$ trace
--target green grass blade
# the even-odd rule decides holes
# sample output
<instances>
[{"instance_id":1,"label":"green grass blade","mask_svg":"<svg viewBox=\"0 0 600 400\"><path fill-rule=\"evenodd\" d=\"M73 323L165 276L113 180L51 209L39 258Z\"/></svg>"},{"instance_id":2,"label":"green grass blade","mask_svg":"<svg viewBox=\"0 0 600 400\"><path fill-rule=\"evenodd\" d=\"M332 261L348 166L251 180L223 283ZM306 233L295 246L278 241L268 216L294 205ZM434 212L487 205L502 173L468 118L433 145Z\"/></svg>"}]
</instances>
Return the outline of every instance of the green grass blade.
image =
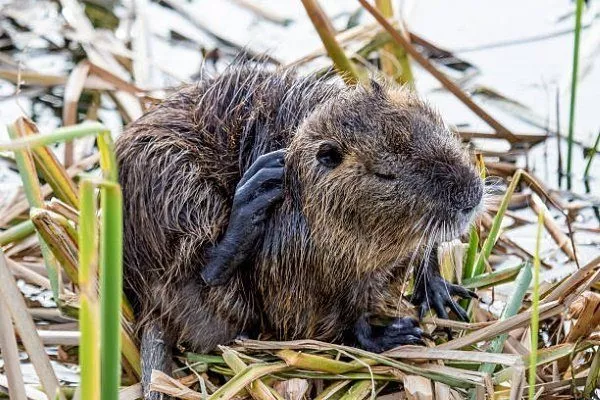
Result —
<instances>
[{"instance_id":1,"label":"green grass blade","mask_svg":"<svg viewBox=\"0 0 600 400\"><path fill-rule=\"evenodd\" d=\"M575 115L575 110L578 74L579 55L581 26L581 20L584 0L576 0L576 6L575 25L573 54L571 88L570 105L569 122L568 141L567 164L567 184L569 191L571 188L572 159L574 135Z\"/></svg>"},{"instance_id":2,"label":"green grass blade","mask_svg":"<svg viewBox=\"0 0 600 400\"><path fill-rule=\"evenodd\" d=\"M600 133L599 131L596 137L594 145L590 151L589 159L588 159L584 172L584 178L585 178L589 177L589 173L591 168L592 162L596 154L599 150L598 147L600 144Z\"/></svg>"},{"instance_id":3,"label":"green grass blade","mask_svg":"<svg viewBox=\"0 0 600 400\"><path fill-rule=\"evenodd\" d=\"M493 220L488 236L484 242L481 250L476 260L473 270L473 274L471 277L479 275L484 271L486 261L490 255L493 248L499 236L502 220L510 202L510 200L521 178L523 171L519 169L515 173L509 186L503 198L496 215Z\"/></svg>"},{"instance_id":4,"label":"green grass blade","mask_svg":"<svg viewBox=\"0 0 600 400\"><path fill-rule=\"evenodd\" d=\"M537 364L538 335L539 325L539 284L540 258L540 249L542 237L542 233L544 229L544 212L538 212L538 223L536 239L536 244L534 256L533 286L532 303L531 328L531 353L529 363L529 399L534 399L535 395L536 368Z\"/></svg>"}]
</instances>

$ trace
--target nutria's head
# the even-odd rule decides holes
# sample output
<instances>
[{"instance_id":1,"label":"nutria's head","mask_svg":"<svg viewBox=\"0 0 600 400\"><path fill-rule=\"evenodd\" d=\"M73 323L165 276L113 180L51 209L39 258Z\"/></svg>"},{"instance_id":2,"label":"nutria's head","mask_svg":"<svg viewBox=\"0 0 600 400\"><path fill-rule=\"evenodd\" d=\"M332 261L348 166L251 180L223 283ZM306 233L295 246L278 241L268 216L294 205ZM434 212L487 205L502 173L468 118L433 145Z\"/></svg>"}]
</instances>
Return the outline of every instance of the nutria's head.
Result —
<instances>
[{"instance_id":1,"label":"nutria's head","mask_svg":"<svg viewBox=\"0 0 600 400\"><path fill-rule=\"evenodd\" d=\"M386 87L373 82L370 89L360 88L346 89L319 108L301 125L288 150L286 165L289 169L289 177L300 190L294 194L296 203L300 206L314 236L331 244L343 243L344 247L356 247L355 253L368 253L379 260L390 259L426 243L451 240L466 231L480 208L482 203L483 183L470 160L469 154L459 140L443 123L438 113L405 89Z\"/></svg>"}]
</instances>

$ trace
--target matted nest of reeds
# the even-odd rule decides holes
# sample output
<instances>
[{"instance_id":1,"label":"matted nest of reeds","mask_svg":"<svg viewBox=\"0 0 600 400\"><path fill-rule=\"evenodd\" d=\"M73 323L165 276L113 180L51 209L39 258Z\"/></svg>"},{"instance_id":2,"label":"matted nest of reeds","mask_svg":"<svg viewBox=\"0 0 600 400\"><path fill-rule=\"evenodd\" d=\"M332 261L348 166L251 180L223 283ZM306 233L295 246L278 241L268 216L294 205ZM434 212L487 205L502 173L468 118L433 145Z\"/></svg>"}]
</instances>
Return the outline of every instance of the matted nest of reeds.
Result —
<instances>
[{"instance_id":1,"label":"matted nest of reeds","mask_svg":"<svg viewBox=\"0 0 600 400\"><path fill-rule=\"evenodd\" d=\"M427 346L403 346L378 354L352 347L309 340L283 342L251 340L238 340L233 346L220 346L219 351L209 355L186 353L178 359L183 367L175 371L176 380L156 370L152 377L152 389L184 399L218 399L251 397L255 399L362 399L366 398L401 399L428 399L471 398L519 399L530 389L526 381L526 370L535 371L536 381L532 389L536 398L562 397L571 398L577 393L586 398L591 397L598 386L599 353L589 350L600 344L600 334L593 332L600 322L600 295L590 290L600 275L598 257L557 285L543 292L536 308L526 294L533 275L532 265L527 264L519 269L513 291L500 318L496 321L468 323L428 318L422 324L431 330L436 327L452 328L457 337L447 342L444 335L434 335L436 341L428 341ZM540 330L544 345L530 357L531 324L536 320L543 324ZM482 279L488 281L493 273Z\"/></svg>"}]
</instances>

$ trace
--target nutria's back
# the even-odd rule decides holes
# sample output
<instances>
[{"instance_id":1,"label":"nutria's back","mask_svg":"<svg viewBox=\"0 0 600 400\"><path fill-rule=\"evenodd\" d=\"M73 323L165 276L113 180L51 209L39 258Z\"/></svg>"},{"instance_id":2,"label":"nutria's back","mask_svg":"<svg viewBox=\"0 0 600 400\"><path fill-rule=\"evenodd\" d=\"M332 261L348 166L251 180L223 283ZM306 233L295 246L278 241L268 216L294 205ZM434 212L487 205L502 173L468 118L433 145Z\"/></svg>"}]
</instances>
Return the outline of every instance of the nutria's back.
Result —
<instances>
[{"instance_id":1,"label":"nutria's back","mask_svg":"<svg viewBox=\"0 0 600 400\"><path fill-rule=\"evenodd\" d=\"M299 79L290 71L279 74L268 73L259 67L245 66L234 68L214 79L207 79L179 91L127 128L117 141L116 147L124 196L125 232L125 267L126 285L137 304L156 291L155 286L167 285L175 279L186 280L196 276L202 264L203 246L210 242L215 242L227 224L229 209L236 185L243 173L258 156L274 149L287 147L291 137L306 115L334 93L334 88L313 78ZM190 239L189 232L194 232L197 236Z\"/></svg>"}]
</instances>

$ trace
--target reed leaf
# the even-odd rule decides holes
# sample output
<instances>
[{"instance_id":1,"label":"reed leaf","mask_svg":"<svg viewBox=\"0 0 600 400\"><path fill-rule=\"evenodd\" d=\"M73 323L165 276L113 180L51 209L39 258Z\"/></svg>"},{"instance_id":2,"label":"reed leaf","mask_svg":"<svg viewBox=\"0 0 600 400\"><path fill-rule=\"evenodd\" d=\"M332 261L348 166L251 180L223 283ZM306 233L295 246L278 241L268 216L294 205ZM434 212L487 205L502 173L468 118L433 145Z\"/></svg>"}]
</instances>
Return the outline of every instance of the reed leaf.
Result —
<instances>
[{"instance_id":1,"label":"reed leaf","mask_svg":"<svg viewBox=\"0 0 600 400\"><path fill-rule=\"evenodd\" d=\"M526 293L531 282L532 276L532 268L530 263L526 263L519 273L513 290L501 316L499 321L503 321L516 315L521 307ZM508 335L507 333L503 333L493 340L489 348L490 352L498 353L502 351L505 342ZM479 369L480 372L491 374L493 373L496 366L494 363L484 363Z\"/></svg>"},{"instance_id":2,"label":"reed leaf","mask_svg":"<svg viewBox=\"0 0 600 400\"><path fill-rule=\"evenodd\" d=\"M363 359L357 361L347 362L335 360L318 355L311 354L293 351L293 350L284 349L277 352L276 355L282 359L291 367L307 370L317 371L335 374L341 374L363 368L366 366L376 364L375 360Z\"/></svg>"},{"instance_id":3,"label":"reed leaf","mask_svg":"<svg viewBox=\"0 0 600 400\"><path fill-rule=\"evenodd\" d=\"M482 289L495 286L504 283L512 281L518 274L525 264L519 264L519 265L484 274L479 275L463 280L462 284L465 288L472 289Z\"/></svg>"},{"instance_id":4,"label":"reed leaf","mask_svg":"<svg viewBox=\"0 0 600 400\"><path fill-rule=\"evenodd\" d=\"M319 395L315 397L315 400L331 400L340 398L340 392L352 381L348 380L340 380L332 383L323 390Z\"/></svg>"},{"instance_id":5,"label":"reed leaf","mask_svg":"<svg viewBox=\"0 0 600 400\"><path fill-rule=\"evenodd\" d=\"M600 389L600 349L596 347L585 385L583 395L584 398L592 398L593 391Z\"/></svg>"},{"instance_id":6,"label":"reed leaf","mask_svg":"<svg viewBox=\"0 0 600 400\"><path fill-rule=\"evenodd\" d=\"M375 381L369 380L362 380L354 383L349 389L339 400L361 400L371 395L374 400L375 396L376 389L375 385Z\"/></svg>"},{"instance_id":7,"label":"reed leaf","mask_svg":"<svg viewBox=\"0 0 600 400\"><path fill-rule=\"evenodd\" d=\"M0 248L10 243L16 242L21 240L36 232L35 231L35 226L31 220L26 220L12 226L4 231L0 232Z\"/></svg>"},{"instance_id":8,"label":"reed leaf","mask_svg":"<svg viewBox=\"0 0 600 400\"><path fill-rule=\"evenodd\" d=\"M267 385L260 378L245 387L249 394L256 400L283 400L282 396ZM221 349L223 353L223 359L235 374L242 372L247 366L241 359L236 352L226 347L222 346Z\"/></svg>"},{"instance_id":9,"label":"reed leaf","mask_svg":"<svg viewBox=\"0 0 600 400\"><path fill-rule=\"evenodd\" d=\"M234 376L210 396L208 400L230 399L255 380L267 375L283 371L289 368L285 363L281 362L274 363L256 364L248 366Z\"/></svg>"}]
</instances>

